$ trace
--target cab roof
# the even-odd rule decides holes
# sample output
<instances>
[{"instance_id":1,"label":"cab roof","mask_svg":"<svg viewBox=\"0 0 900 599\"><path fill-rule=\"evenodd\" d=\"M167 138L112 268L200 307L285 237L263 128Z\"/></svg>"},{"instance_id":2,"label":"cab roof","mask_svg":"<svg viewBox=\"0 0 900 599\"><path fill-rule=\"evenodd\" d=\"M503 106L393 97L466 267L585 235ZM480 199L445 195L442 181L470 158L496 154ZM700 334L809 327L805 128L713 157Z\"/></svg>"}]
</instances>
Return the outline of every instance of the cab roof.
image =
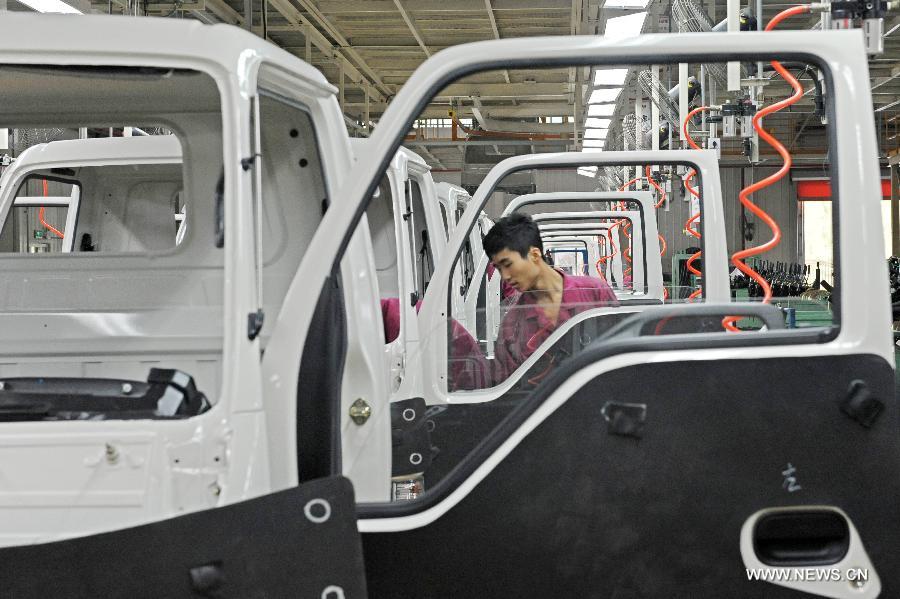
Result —
<instances>
[{"instance_id":1,"label":"cab roof","mask_svg":"<svg viewBox=\"0 0 900 599\"><path fill-rule=\"evenodd\" d=\"M59 65L81 65L114 64L122 66L175 66L172 62L197 62L223 67L233 73L238 73L249 58L258 57L288 70L328 94L335 94L336 90L318 70L295 56L243 29L225 24L207 25L195 20L170 19L108 15L64 15L6 12L0 22L0 52L4 53L4 62ZM39 32L40 43L35 43L35 32Z\"/></svg>"},{"instance_id":2,"label":"cab roof","mask_svg":"<svg viewBox=\"0 0 900 599\"><path fill-rule=\"evenodd\" d=\"M147 163L171 163L180 162L182 158L181 145L175 135L157 135L145 136L80 139L55 141L33 146L25 150L14 163L16 169L33 165L74 165L104 163L130 164Z\"/></svg>"}]
</instances>

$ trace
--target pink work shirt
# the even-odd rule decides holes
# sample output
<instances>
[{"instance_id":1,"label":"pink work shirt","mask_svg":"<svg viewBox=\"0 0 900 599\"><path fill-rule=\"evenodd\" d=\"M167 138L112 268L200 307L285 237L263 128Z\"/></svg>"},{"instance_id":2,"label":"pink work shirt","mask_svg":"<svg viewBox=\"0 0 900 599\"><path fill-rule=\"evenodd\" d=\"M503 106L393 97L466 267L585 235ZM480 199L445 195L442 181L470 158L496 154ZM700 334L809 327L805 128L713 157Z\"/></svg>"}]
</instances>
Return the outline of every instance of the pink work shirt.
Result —
<instances>
[{"instance_id":1,"label":"pink work shirt","mask_svg":"<svg viewBox=\"0 0 900 599\"><path fill-rule=\"evenodd\" d=\"M488 386L487 374L489 370L486 360L478 343L467 330L454 319L451 319L451 329L450 352L448 367L449 380L448 387L450 391L479 389ZM381 306L385 339L385 343L391 343L399 336L400 326L400 307L398 298L381 299ZM416 312L420 310L421 300L416 305Z\"/></svg>"},{"instance_id":2,"label":"pink work shirt","mask_svg":"<svg viewBox=\"0 0 900 599\"><path fill-rule=\"evenodd\" d=\"M518 296L502 320L495 348L495 357L492 364L492 377L494 386L504 381L562 324L578 313L594 308L601 307L618 306L618 301L614 293L606 281L593 277L569 275L557 270L563 276L563 289L558 317L555 323L550 321L532 293L523 293Z\"/></svg>"}]
</instances>

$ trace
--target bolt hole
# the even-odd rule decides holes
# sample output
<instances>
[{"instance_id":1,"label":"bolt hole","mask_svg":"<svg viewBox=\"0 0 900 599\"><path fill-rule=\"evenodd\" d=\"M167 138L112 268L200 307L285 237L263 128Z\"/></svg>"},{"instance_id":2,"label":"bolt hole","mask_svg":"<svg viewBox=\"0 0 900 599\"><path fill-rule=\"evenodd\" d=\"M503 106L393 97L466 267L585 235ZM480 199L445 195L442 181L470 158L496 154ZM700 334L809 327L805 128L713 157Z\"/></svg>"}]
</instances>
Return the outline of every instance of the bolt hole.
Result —
<instances>
[{"instance_id":1,"label":"bolt hole","mask_svg":"<svg viewBox=\"0 0 900 599\"><path fill-rule=\"evenodd\" d=\"M338 586L332 585L327 587L322 591L321 598L324 599L345 599L345 595L343 589Z\"/></svg>"},{"instance_id":2,"label":"bolt hole","mask_svg":"<svg viewBox=\"0 0 900 599\"><path fill-rule=\"evenodd\" d=\"M329 520L331 513L331 506L326 500L317 498L309 501L304 507L304 513L311 522L319 524Z\"/></svg>"},{"instance_id":3,"label":"bolt hole","mask_svg":"<svg viewBox=\"0 0 900 599\"><path fill-rule=\"evenodd\" d=\"M307 166L308 164L308 160L304 158L301 158L299 162L300 167L303 168Z\"/></svg>"},{"instance_id":4,"label":"bolt hole","mask_svg":"<svg viewBox=\"0 0 900 599\"><path fill-rule=\"evenodd\" d=\"M176 458L175 460L174 458L174 463L177 464L181 463L180 462L180 459Z\"/></svg>"},{"instance_id":5,"label":"bolt hole","mask_svg":"<svg viewBox=\"0 0 900 599\"><path fill-rule=\"evenodd\" d=\"M291 129L289 133L289 134L291 138L295 138L298 137L299 133L297 129Z\"/></svg>"}]
</instances>

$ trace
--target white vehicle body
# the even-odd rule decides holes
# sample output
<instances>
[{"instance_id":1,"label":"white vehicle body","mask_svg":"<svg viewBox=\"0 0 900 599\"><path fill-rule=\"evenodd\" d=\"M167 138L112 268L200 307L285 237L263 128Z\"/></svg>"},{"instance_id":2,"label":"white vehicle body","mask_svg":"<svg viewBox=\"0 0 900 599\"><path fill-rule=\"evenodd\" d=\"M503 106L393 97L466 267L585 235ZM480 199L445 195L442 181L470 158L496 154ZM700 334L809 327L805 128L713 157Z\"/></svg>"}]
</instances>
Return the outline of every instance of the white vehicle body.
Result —
<instances>
[{"instance_id":1,"label":"white vehicle body","mask_svg":"<svg viewBox=\"0 0 900 599\"><path fill-rule=\"evenodd\" d=\"M252 110L260 85L301 102L315 125L325 185L334 194L352 168L352 155L334 89L315 68L240 29L198 23L91 16L79 18L77 39L69 35L73 21L65 16L22 14L4 19L0 54L8 65L95 65L184 70L201 73L215 83L216 101L222 146L218 162L202 168L223 169L223 206L226 223L220 283L224 294L206 310L165 308L165 324L149 312L54 308L53 295L29 294L32 309L7 302L3 307L3 378L52 372L118 378L144 378L148 364L171 365L192 372L215 405L198 417L171 421L112 420L95 421L3 423L2 474L10 500L0 507L0 545L28 543L124 527L251 498L297 482L297 460L273 449L288 442L277 424L286 417L277 397L262 390L264 377L277 388L292 375L271 364L280 357L277 349L260 354L263 343L279 345L278 309L269 312L262 336L249 339L246 316L258 309L253 229L239 223L253 223L254 171L240 166L253 144ZM357 309L347 317L349 342L345 386L355 391L342 412L343 472L360 480L359 497L387 498L390 482L389 394L392 384L380 360L384 343L370 332L380 321L371 252L361 231L343 262L347 278L357 277L351 291ZM89 257L46 255L39 258L45 269L57 263L72 275L64 285L90 284L74 266ZM358 427L351 422L346 409L361 393L372 399L371 427ZM212 222L211 188L189 216L191 222ZM44 347L31 333L51 317L55 348ZM184 122L190 143L203 138L200 130L211 122L197 115ZM286 292L282 310L291 318L287 306L306 294L306 287L298 283ZM115 465L95 460L106 446L124 457ZM39 51L22 52L35 41L28 32L38 28L46 34ZM9 285L19 276L11 257L5 261L3 276ZM194 228L182 248L201 243L201 229ZM131 263L142 264L143 258L124 258L121 267L137 273ZM116 275L116 289L127 289L127 270ZM0 220L5 219L12 203L9 197L0 206ZM46 476L48 469L67 473L64 478ZM177 286L158 288L160 292L177 293ZM47 305L35 307L34 300L43 296ZM177 44L159 44L159 39L180 40ZM332 204L328 213L341 210L340 202ZM34 510L22 510L21 504L35 504ZM369 436L377 428L380 442ZM194 158L189 146L184 160ZM205 237L201 247L214 247ZM169 353L178 347L182 358Z\"/></svg>"},{"instance_id":2,"label":"white vehicle body","mask_svg":"<svg viewBox=\"0 0 900 599\"><path fill-rule=\"evenodd\" d=\"M641 191L611 192L560 192L528 193L511 201L504 210L504 216L530 205L566 205L608 203L623 201L637 204L645 232L641 236L646 242L634 242L640 247L649 242L658 250L646 252L646 278L643 258L635 263L633 277L636 283L632 290L624 291L624 271L621 247L607 262L605 275L621 300L663 301L662 260L650 257L659 255L655 203L653 193ZM704 212L708 217L705 226L707 247L724 255L726 246L723 209L721 192L717 182L704 201ZM472 281L485 281L497 287L487 294L488 302L483 309L487 319L496 324L492 331L495 338L500 320L499 280L495 277L487 280L488 258L483 251L477 255ZM730 301L730 293L727 264L724 260L713 260L709 266L707 300L712 301ZM580 154L561 153L541 155L546 164L573 164ZM659 160L658 152L631 152L614 154L619 157L631 155L633 160ZM478 286L472 286L465 298L465 306L475 306L479 292ZM717 161L713 153L699 152L708 169L714 169ZM511 172L520 167L521 161L503 162ZM423 325L425 330L433 330L438 323L430 322ZM613 247L609 234L607 234L608 247ZM493 355L493 337L489 355ZM469 238L478 230L476 226ZM616 248L620 242L614 242Z\"/></svg>"},{"instance_id":3,"label":"white vehicle body","mask_svg":"<svg viewBox=\"0 0 900 599\"><path fill-rule=\"evenodd\" d=\"M623 261L622 254L619 250L618 242L612 239L617 235L618 227L613 228L612 224L601 224L590 231L602 239L605 253L600 253L598 248L598 256L606 258L600 272L617 294L625 290ZM542 230L547 230L546 239L553 239L555 233L552 227L559 225L544 225ZM596 273L596 260L593 267ZM588 230L583 232L587 234Z\"/></svg>"},{"instance_id":4,"label":"white vehicle body","mask_svg":"<svg viewBox=\"0 0 900 599\"><path fill-rule=\"evenodd\" d=\"M540 225L541 234L546 246L554 247L566 240L576 240L586 248L588 255L589 276L601 275L610 285L617 294L624 289L622 261L622 257L617 245L614 251L609 241L617 228L612 229L612 223L598 223L594 225L577 225L573 228L568 225L558 224L546 224ZM601 253L598 238L603 239L606 253ZM598 262L604 258L604 264L598 266Z\"/></svg>"},{"instance_id":5,"label":"white vehicle body","mask_svg":"<svg viewBox=\"0 0 900 599\"><path fill-rule=\"evenodd\" d=\"M125 167L134 168L140 165L172 165L172 175L181 178L181 146L174 135L159 135L111 138L100 138L58 141L41 144L28 148L5 170L0 181L0 206L12 201L13 206L54 206L67 208L67 217L63 228L64 236L61 249L64 253L73 251L77 219L80 213L81 187L73 185L71 195L62 197L28 196L16 196L21 184L30 176L40 176L42 171L51 176L50 169L79 169L83 167ZM100 192L118 197L125 197L133 183L124 178L104 177L104 189ZM177 234L184 235L186 223L182 215Z\"/></svg>"},{"instance_id":6,"label":"white vehicle body","mask_svg":"<svg viewBox=\"0 0 900 599\"><path fill-rule=\"evenodd\" d=\"M385 345L386 363L395 391L404 377L407 356L417 352L419 337L416 304L424 292L434 264L444 253L446 246L446 233L443 229L435 187L428 165L420 156L405 148L400 148L386 172L392 204L390 208L371 212L368 216L369 228L371 232L380 298L399 298L400 324L398 336ZM353 138L350 143L356 153L363 153L367 142L365 138Z\"/></svg>"},{"instance_id":7,"label":"white vehicle body","mask_svg":"<svg viewBox=\"0 0 900 599\"><path fill-rule=\"evenodd\" d=\"M631 292L622 293L621 298L664 301L661 262L658 258L659 246L655 218L655 213L632 210L620 211L619 218L631 223L631 262L633 285ZM567 227L569 231L577 232L579 227L583 230L592 230L595 225L591 222L579 224L553 225L554 221L565 220L569 221L580 220L595 222L599 219L611 219L617 216L615 211L587 211L583 212L570 212L540 213L532 216L537 223L546 223L547 227L561 227L557 231ZM595 263L597 258L591 255Z\"/></svg>"},{"instance_id":8,"label":"white vehicle body","mask_svg":"<svg viewBox=\"0 0 900 599\"><path fill-rule=\"evenodd\" d=\"M591 36L499 40L452 47L427 60L393 99L354 165L334 90L315 69L244 31L172 21L79 17L79 36L72 36L70 17L10 15L0 23L0 65L99 65L189 69L212 77L220 99L225 227L221 280L225 301L202 314L223 339L190 355L219 363L209 392L215 403L209 411L179 420L30 421L0 423L2 477L11 490L0 510L3 544L14 545L86 534L169 518L178 514L230 504L304 482L298 465L309 457L300 452L309 380L306 359L339 356L343 367L324 373L336 377L333 428L318 424L340 449L339 469L353 481L360 502L386 502L390 495L391 428L389 402L394 387L382 365L383 339L372 333L380 328L378 280L365 215L366 206L424 102L447 83L473 70L522 65L651 64L661 57L674 62L702 62L728 48L727 60L751 60L774 53L815 58L833 82L829 94L839 197L858 199L837 204L841 270L839 326L826 331L742 335L708 334L652 350L643 345L581 365L542 395L502 437L485 439L486 454L462 465L442 494L429 501L359 508L359 529L367 540L367 570L391 573L401 585L409 582L392 568L412 567L397 552L414 550L422 561L431 558L408 538L467 513L478 488L492 480L595 378L618 369L677 364L743 362L871 358L893 375L893 358L887 288L879 249L855 243L859 231L880 231L880 192L873 122L856 108L871 105L862 37L848 32L795 32L646 36L613 40ZM311 231L298 232L309 246L293 269L281 303L268 311L262 335L248 335L248 317L267 305L256 288L263 273L255 262L262 173L268 154L259 152L260 130L252 126L261 101L260 85L302 102L316 127L323 173L332 202ZM174 344L131 313L45 311L37 316L6 305L0 316L2 377L16 370L37 376L65 364L78 374L104 357L96 376L119 377L139 362L126 351L138 342L144 359L162 361ZM455 261L498 182L512 170L564 166L634 164L634 153L588 152L575 155L535 155L507 159L492 168L449 237L447 253L438 261L420 311L419 324L446 322ZM500 397L505 388L450 394L447 385L447 326L431 331L433 351L420 351L421 364L407 363L397 396L406 388L421 389L427 404L484 403ZM709 152L670 151L666 161L692 165L700 172L703 197L713 197L719 187L719 170ZM462 535L517 520L507 503L504 518L482 517L477 526L449 525L452 534L435 539L469 561L477 545L453 546ZM322 346L324 315L346 326L346 346L334 351ZM52 349L30 336L49 316L61 325ZM711 274L726 268L726 252L713 252L704 238L704 269ZM726 316L738 306L716 304L675 307L684 314L713 309ZM372 414L360 425L350 421L350 407L363 398ZM861 594L841 582L842 596L876 597L881 588L876 577ZM194 226L184 244L212 242L210 231ZM212 206L197 203L198 223L212 221ZM756 566L752 546L741 542L744 565ZM10 285L18 274L7 259L0 273ZM198 314L167 309L167 314L179 323ZM74 256L41 256L46 268ZM85 351L85 342L105 343L107 353ZM183 161L189 169L197 148L187 144ZM41 49L31 51L34 30L42 30ZM707 210L704 227L721 227ZM866 557L856 538L850 555ZM713 287L704 290L708 301L722 296ZM90 322L90 332L64 326ZM775 376L758 381L761 386L779 383ZM780 493L780 470L771 470ZM554 522L560 522L558 507L551 504ZM333 300L346 312L328 311ZM815 582L793 587L818 590ZM714 494L721 480L704 488ZM0 218L10 209L0 204Z\"/></svg>"},{"instance_id":9,"label":"white vehicle body","mask_svg":"<svg viewBox=\"0 0 900 599\"><path fill-rule=\"evenodd\" d=\"M553 267L562 268L565 272L575 275L587 275L591 258L598 253L589 249L589 238L585 237L579 238L558 236L551 239L547 239L544 243L545 253L549 252L553 260Z\"/></svg>"},{"instance_id":10,"label":"white vehicle body","mask_svg":"<svg viewBox=\"0 0 900 599\"><path fill-rule=\"evenodd\" d=\"M626 200L638 203L640 212L657 223L652 192L631 192L570 192L530 194L516 198L506 209L508 213L532 204L560 204ZM724 205L720 187L716 184L704 198L702 207L704 222L704 232L703 243L710 249L710 253L719 252L725 255L727 248L724 221ZM704 293L708 301L725 302L730 301L729 272L727 261L714 260L704 272L707 288ZM717 162L715 154L708 151L699 151L705 155L702 159L709 169L714 169ZM662 289L659 287L647 292L654 298L662 298ZM641 160L653 160L649 157L640 156ZM656 270L655 264L647 267ZM663 156L672 152L661 152ZM635 154L647 154L644 152L635 152ZM651 279L656 275L650 273Z\"/></svg>"},{"instance_id":11,"label":"white vehicle body","mask_svg":"<svg viewBox=\"0 0 900 599\"><path fill-rule=\"evenodd\" d=\"M448 239L456 225L459 216L461 216L471 196L462 188L456 185L445 182L440 182L435 184L435 189L442 212L442 219L446 223L445 228Z\"/></svg>"},{"instance_id":12,"label":"white vehicle body","mask_svg":"<svg viewBox=\"0 0 900 599\"><path fill-rule=\"evenodd\" d=\"M462 263L464 268L457 268L453 274L453 288L459 292L454 294L451 303L453 317L475 338L486 344L488 355L492 355L494 342L499 326L498 313L500 302L500 276L490 278L485 285L472 285L471 283L478 280L479 266L484 258L482 239L493 225L493 221L482 211L477 225L470 233L468 243L463 250L466 255ZM471 197L463 188L446 182L436 183L436 190L449 237L466 208ZM478 329L478 313L481 308L486 320L481 334ZM479 298L484 302L488 309L479 305Z\"/></svg>"},{"instance_id":13,"label":"white vehicle body","mask_svg":"<svg viewBox=\"0 0 900 599\"><path fill-rule=\"evenodd\" d=\"M591 277L596 272L604 278L617 293L625 288L621 252L611 249L610 238L615 234L610 232L611 225L599 225L593 229L582 231L574 231L570 234L561 229L557 231L551 228L559 225L543 225L542 230L542 237L545 241L545 245L553 246L558 238L560 244L564 240L575 240L589 247L593 245L599 245L598 239L602 239L606 253L601 252L597 248L597 258L593 262L593 271ZM605 257L604 263L600 265L600 271L597 270L597 261ZM579 235L590 235L584 238Z\"/></svg>"}]
</instances>

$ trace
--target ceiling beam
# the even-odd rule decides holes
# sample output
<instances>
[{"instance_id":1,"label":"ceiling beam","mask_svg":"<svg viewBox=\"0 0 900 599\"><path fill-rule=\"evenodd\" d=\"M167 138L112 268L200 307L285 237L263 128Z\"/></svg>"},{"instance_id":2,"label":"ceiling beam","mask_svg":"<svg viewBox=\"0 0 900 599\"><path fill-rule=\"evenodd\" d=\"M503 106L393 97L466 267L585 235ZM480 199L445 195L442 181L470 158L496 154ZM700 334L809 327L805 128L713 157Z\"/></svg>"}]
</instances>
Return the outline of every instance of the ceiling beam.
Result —
<instances>
[{"instance_id":1,"label":"ceiling beam","mask_svg":"<svg viewBox=\"0 0 900 599\"><path fill-rule=\"evenodd\" d=\"M293 6L289 0L267 0L270 5L289 22L290 26L280 26L281 32L288 31L300 33L309 38L311 42L326 56L342 63L345 75L354 83L363 87L372 83L360 71L356 66L337 50L325 36L314 27L312 23ZM387 97L380 90L371 90L372 95L381 101ZM298 52L291 52L304 59L305 49L302 54ZM235 24L242 24L244 20L239 14L240 21ZM272 26L268 27L269 33L273 32ZM269 41L278 44L270 36ZM207 0L207 7L211 0Z\"/></svg>"},{"instance_id":2,"label":"ceiling beam","mask_svg":"<svg viewBox=\"0 0 900 599\"><path fill-rule=\"evenodd\" d=\"M227 4L224 0L206 0L204 8L226 23L234 25L242 25L244 20L242 15L241 15Z\"/></svg>"},{"instance_id":3,"label":"ceiling beam","mask_svg":"<svg viewBox=\"0 0 900 599\"><path fill-rule=\"evenodd\" d=\"M431 57L431 53L425 42L421 32L416 25L413 19L404 6L402 0L393 0L395 5L416 41L427 57Z\"/></svg>"},{"instance_id":4,"label":"ceiling beam","mask_svg":"<svg viewBox=\"0 0 900 599\"><path fill-rule=\"evenodd\" d=\"M310 15L315 24L320 27L337 42L339 52L352 61L364 72L378 91L389 97L393 95L393 91L384 84L378 75L356 51L352 48L350 43L343 35L310 0L294 0L304 8ZM276 1L289 3L289 0L278 0ZM275 0L269 0L274 5Z\"/></svg>"},{"instance_id":5,"label":"ceiling beam","mask_svg":"<svg viewBox=\"0 0 900 599\"><path fill-rule=\"evenodd\" d=\"M501 39L500 33L497 24L492 3L491 0L484 0L484 4L488 15L492 31L495 39ZM506 83L510 83L511 81L508 69L504 69L503 73ZM516 99L512 103L517 104Z\"/></svg>"},{"instance_id":6,"label":"ceiling beam","mask_svg":"<svg viewBox=\"0 0 900 599\"><path fill-rule=\"evenodd\" d=\"M437 97L450 97L479 96L483 99L487 97L524 98L555 97L571 94L573 90L571 83L524 83L456 83L448 85L438 93Z\"/></svg>"},{"instance_id":7,"label":"ceiling beam","mask_svg":"<svg viewBox=\"0 0 900 599\"><path fill-rule=\"evenodd\" d=\"M525 119L554 116L572 116L573 105L563 102L556 103L530 103L517 106L485 106L482 114L490 118ZM449 104L431 104L419 115L419 118L447 118L447 111L450 107ZM370 110L372 115L381 115L387 107L387 103L370 103ZM474 118L470 106L458 106L457 113L458 118ZM344 105L348 112L360 111L366 109L363 102L349 102Z\"/></svg>"}]
</instances>

